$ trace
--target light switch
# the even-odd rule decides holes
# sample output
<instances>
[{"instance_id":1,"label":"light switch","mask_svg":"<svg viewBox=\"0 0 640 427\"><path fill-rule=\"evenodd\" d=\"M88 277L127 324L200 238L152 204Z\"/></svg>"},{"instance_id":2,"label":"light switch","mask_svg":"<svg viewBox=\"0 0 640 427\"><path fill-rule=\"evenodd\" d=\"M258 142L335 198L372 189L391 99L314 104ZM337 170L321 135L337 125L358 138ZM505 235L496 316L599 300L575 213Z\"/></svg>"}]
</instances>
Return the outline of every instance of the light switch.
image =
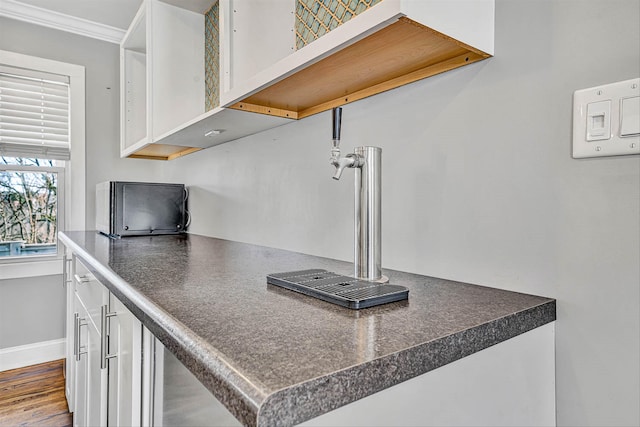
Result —
<instances>
[{"instance_id":1,"label":"light switch","mask_svg":"<svg viewBox=\"0 0 640 427\"><path fill-rule=\"evenodd\" d=\"M593 87L574 91L573 100L573 132L572 157L577 158L616 156L640 154L640 77L628 80Z\"/></svg>"},{"instance_id":2,"label":"light switch","mask_svg":"<svg viewBox=\"0 0 640 427\"><path fill-rule=\"evenodd\" d=\"M640 97L636 97L626 98L621 100L621 111L620 115L621 119L620 134L622 137L626 137L640 135Z\"/></svg>"},{"instance_id":3,"label":"light switch","mask_svg":"<svg viewBox=\"0 0 640 427\"><path fill-rule=\"evenodd\" d=\"M611 100L603 101L587 104L587 141L605 140L610 139L611 135L610 128L611 104Z\"/></svg>"}]
</instances>

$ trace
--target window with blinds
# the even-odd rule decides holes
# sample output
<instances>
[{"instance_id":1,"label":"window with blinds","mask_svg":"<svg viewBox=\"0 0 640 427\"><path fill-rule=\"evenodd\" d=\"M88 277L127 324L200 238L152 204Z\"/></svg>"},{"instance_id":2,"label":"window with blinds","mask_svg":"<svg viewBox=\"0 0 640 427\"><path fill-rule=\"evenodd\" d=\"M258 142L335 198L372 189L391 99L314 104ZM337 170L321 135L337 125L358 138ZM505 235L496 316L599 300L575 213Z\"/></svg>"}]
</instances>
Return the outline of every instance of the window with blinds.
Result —
<instances>
[{"instance_id":1,"label":"window with blinds","mask_svg":"<svg viewBox=\"0 0 640 427\"><path fill-rule=\"evenodd\" d=\"M69 81L68 77L0 65L0 156L37 158L66 160L70 159L69 116Z\"/></svg>"}]
</instances>

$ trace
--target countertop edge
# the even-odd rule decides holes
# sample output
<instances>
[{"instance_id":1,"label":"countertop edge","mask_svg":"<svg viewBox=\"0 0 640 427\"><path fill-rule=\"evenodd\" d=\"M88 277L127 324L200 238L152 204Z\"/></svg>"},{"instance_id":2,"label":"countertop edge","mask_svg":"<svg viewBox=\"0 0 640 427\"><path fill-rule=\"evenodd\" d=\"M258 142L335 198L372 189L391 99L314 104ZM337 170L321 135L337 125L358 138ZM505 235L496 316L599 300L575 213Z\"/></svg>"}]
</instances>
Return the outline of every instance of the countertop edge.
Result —
<instances>
[{"instance_id":1,"label":"countertop edge","mask_svg":"<svg viewBox=\"0 0 640 427\"><path fill-rule=\"evenodd\" d=\"M556 320L556 300L550 299L541 304L447 336L422 344L358 365L354 366L277 391L269 395L259 409L257 425L261 427L294 425L321 415L345 405L443 366L527 332ZM296 407L296 411L287 410L292 407Z\"/></svg>"},{"instance_id":2,"label":"countertop edge","mask_svg":"<svg viewBox=\"0 0 640 427\"><path fill-rule=\"evenodd\" d=\"M160 342L176 356L230 412L244 424L249 426L256 425L259 409L266 396L258 391L258 387L248 381L227 363L222 355L183 324L132 287L113 271L89 254L86 250L60 231L59 239L87 264L92 274L117 297Z\"/></svg>"}]
</instances>

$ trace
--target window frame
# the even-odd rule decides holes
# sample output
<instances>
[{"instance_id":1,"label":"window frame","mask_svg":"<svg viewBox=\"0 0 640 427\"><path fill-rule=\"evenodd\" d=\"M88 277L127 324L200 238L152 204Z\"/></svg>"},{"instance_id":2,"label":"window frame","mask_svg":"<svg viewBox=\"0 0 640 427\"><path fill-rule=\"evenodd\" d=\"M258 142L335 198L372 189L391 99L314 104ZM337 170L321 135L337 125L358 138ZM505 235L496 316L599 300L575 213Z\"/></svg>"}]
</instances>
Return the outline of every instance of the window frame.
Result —
<instances>
[{"instance_id":1,"label":"window frame","mask_svg":"<svg viewBox=\"0 0 640 427\"><path fill-rule=\"evenodd\" d=\"M64 162L64 172L58 178L64 182L62 191L64 199L58 208L63 210L63 228L59 226L58 231L71 230L85 230L86 167L85 148L86 137L85 110L85 70L84 66L37 57L4 50L0 50L0 64L18 68L24 68L48 73L57 74L69 77L69 91L70 119L69 130L70 138L71 160ZM22 257L10 257L4 260L0 259L0 280L27 277L62 274L62 261L64 253L64 246L59 244L57 256L49 255Z\"/></svg>"}]
</instances>

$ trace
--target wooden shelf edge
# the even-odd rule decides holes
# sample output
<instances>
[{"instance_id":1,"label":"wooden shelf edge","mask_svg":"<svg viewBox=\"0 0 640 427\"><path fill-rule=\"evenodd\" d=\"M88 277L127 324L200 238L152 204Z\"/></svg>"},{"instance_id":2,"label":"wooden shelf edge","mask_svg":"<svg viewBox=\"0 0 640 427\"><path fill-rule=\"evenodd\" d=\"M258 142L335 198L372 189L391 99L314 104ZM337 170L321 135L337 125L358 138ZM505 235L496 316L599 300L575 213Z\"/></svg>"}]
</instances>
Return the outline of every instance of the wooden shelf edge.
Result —
<instances>
[{"instance_id":1,"label":"wooden shelf edge","mask_svg":"<svg viewBox=\"0 0 640 427\"><path fill-rule=\"evenodd\" d=\"M200 150L203 148L195 147L186 147L174 146L159 144L151 144L127 156L129 158L155 160L172 160L192 153Z\"/></svg>"},{"instance_id":2,"label":"wooden shelf edge","mask_svg":"<svg viewBox=\"0 0 640 427\"><path fill-rule=\"evenodd\" d=\"M307 117L321 112L366 98L407 84L457 68L485 59L487 56L481 56L474 52L467 53L448 60L381 83L330 101L315 106L302 111L297 114L299 119Z\"/></svg>"},{"instance_id":3,"label":"wooden shelf edge","mask_svg":"<svg viewBox=\"0 0 640 427\"><path fill-rule=\"evenodd\" d=\"M233 109L269 115L286 118L295 119L299 118L298 112L290 110L276 108L243 102L239 102L227 107Z\"/></svg>"},{"instance_id":4,"label":"wooden shelf edge","mask_svg":"<svg viewBox=\"0 0 640 427\"><path fill-rule=\"evenodd\" d=\"M161 156L141 155L134 154L127 156L127 158L134 159L138 159L157 160L162 160L164 161L169 160L168 156Z\"/></svg>"},{"instance_id":5,"label":"wooden shelf edge","mask_svg":"<svg viewBox=\"0 0 640 427\"><path fill-rule=\"evenodd\" d=\"M173 160L180 157L196 152L201 150L203 148L195 147L185 147L185 149L179 152L172 154L168 156L168 160Z\"/></svg>"}]
</instances>

